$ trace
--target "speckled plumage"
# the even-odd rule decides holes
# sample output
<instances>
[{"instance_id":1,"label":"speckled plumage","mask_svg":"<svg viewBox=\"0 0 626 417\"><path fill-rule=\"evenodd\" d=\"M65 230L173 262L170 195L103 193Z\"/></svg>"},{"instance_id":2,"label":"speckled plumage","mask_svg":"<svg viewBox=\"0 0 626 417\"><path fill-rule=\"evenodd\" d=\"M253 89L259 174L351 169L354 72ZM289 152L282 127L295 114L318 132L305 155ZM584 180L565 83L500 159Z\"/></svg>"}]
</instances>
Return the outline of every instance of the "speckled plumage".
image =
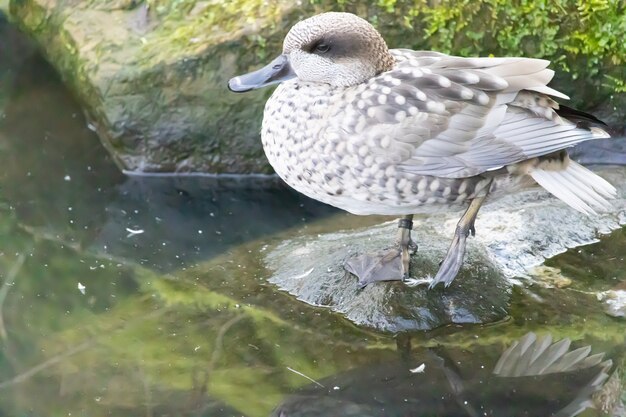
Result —
<instances>
[{"instance_id":1,"label":"speckled plumage","mask_svg":"<svg viewBox=\"0 0 626 417\"><path fill-rule=\"evenodd\" d=\"M382 36L365 20L349 13L324 13L299 22L286 35L282 55L260 70L229 80L231 90L241 92L281 82L265 106L261 136L266 155L277 173L292 187L310 197L356 214L403 215L399 236L402 280L408 277L411 216L416 213L433 211L454 206L468 207L457 226L452 244L431 286L440 282L449 285L462 265L467 234L474 232L474 220L484 200L518 189L535 181L576 210L589 214L608 205L607 199L615 195L615 188L600 177L569 159L565 149L587 140L608 137L599 120L590 115L560 106L552 97L567 99L565 95L547 86L554 74L545 60L524 58L461 58L433 52L388 48ZM348 262L347 268L360 278L361 285L389 278L379 261ZM391 257L383 256L383 262L389 266Z\"/></svg>"},{"instance_id":2,"label":"speckled plumage","mask_svg":"<svg viewBox=\"0 0 626 417\"><path fill-rule=\"evenodd\" d=\"M262 141L268 159L276 171L290 186L314 199L336 206L355 214L380 214L399 215L434 209L436 205L462 204L482 192L489 181L488 177L476 176L468 178L438 178L434 176L418 175L400 169L397 163L406 159L410 155L411 145L401 146L390 150L393 139L389 132L373 132L371 127L366 127L367 115L357 114L360 95L369 91L373 82L346 90L325 85L293 81L281 84L266 105L262 131ZM356 108L342 106L337 96L345 98L347 102L356 104ZM349 130L356 133L348 139L342 134ZM308 94L298 95L302 89Z\"/></svg>"}]
</instances>

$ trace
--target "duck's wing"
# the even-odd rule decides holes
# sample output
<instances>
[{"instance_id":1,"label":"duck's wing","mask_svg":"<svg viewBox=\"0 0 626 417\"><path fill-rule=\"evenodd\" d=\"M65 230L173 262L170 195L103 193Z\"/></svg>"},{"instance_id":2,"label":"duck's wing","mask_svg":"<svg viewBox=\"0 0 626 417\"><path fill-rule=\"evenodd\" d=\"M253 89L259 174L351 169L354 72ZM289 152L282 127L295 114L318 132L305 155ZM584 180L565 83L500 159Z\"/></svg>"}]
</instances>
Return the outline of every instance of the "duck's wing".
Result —
<instances>
[{"instance_id":1,"label":"duck's wing","mask_svg":"<svg viewBox=\"0 0 626 417\"><path fill-rule=\"evenodd\" d=\"M579 127L558 114L559 105L548 96L568 97L547 86L554 74L545 60L522 58L461 58L430 52L419 52L407 50L393 50L397 60L396 68L373 79L367 84L356 88L342 119L342 135L350 137L349 142L359 151L364 144L375 156L377 161L389 163L409 173L455 178L475 175L532 158L549 154L587 140L608 136L603 130L593 127Z\"/></svg>"}]
</instances>

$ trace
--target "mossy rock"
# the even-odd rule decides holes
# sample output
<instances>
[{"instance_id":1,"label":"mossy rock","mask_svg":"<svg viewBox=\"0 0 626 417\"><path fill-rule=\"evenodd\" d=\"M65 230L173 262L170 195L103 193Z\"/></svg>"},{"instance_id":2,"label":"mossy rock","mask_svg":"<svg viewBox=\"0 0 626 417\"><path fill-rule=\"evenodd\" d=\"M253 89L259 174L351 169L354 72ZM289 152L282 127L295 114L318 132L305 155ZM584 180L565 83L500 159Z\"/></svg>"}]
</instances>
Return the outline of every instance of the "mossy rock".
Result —
<instances>
[{"instance_id":1,"label":"mossy rock","mask_svg":"<svg viewBox=\"0 0 626 417\"><path fill-rule=\"evenodd\" d=\"M260 49L273 38L272 48L277 50L285 29L280 24L281 18L289 9L283 2L265 8L258 4L235 2L225 9L197 1L190 10L183 1L162 7L158 2L108 1L54 1L28 0L11 2L11 13L16 23L36 40L43 52L82 104L93 127L122 169L133 171L184 171L254 173L271 172L258 141L261 108L269 91L249 94L242 98L228 93L225 82L235 73L246 71L259 61Z\"/></svg>"},{"instance_id":2,"label":"mossy rock","mask_svg":"<svg viewBox=\"0 0 626 417\"><path fill-rule=\"evenodd\" d=\"M558 74L555 85L575 98L574 105L598 113L623 132L626 107L625 45L622 40L626 29L626 10L621 0L600 0L590 3L577 3L569 1L537 2L491 0L482 2L381 0L373 4L346 0L308 0L297 6L287 1L236 0L224 5L195 0L72 0L11 0L10 5L13 20L34 39L82 104L94 128L121 168L130 171L182 171L248 173L271 173L258 139L262 110L270 89L241 95L230 94L224 85L231 76L261 66L279 53L284 35L293 23L315 13L331 10L345 10L359 14L377 26L392 47L435 50L463 55L519 55L551 59Z\"/></svg>"}]
</instances>

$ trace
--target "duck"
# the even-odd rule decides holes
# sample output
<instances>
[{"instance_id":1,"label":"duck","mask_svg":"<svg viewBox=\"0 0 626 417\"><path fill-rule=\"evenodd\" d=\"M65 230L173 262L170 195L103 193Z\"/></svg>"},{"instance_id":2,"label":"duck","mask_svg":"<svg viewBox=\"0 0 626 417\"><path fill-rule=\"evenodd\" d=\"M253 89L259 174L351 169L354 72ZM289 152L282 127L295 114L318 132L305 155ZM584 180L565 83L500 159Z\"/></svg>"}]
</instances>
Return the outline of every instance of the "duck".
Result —
<instances>
[{"instance_id":1,"label":"duck","mask_svg":"<svg viewBox=\"0 0 626 417\"><path fill-rule=\"evenodd\" d=\"M475 219L484 202L537 184L575 210L590 215L609 208L617 190L603 178L569 158L568 149L584 141L611 137L605 129L606 125L594 116L559 103L570 98L548 85L555 73L547 60L521 57L458 57L437 52L389 48L381 34L366 20L351 13L327 12L297 22L284 38L282 53L265 67L230 79L227 88L238 93L278 84L264 108L261 139L266 156L277 174L291 187L311 198L357 215L383 215L399 217L396 247L381 256L368 255L346 261L345 269L357 276L361 287L376 281L410 280L410 256L418 247L411 237L413 215L464 209L454 231L449 248L435 276L429 280L429 289L441 284L448 288L462 267L468 237L475 234Z\"/></svg>"}]
</instances>

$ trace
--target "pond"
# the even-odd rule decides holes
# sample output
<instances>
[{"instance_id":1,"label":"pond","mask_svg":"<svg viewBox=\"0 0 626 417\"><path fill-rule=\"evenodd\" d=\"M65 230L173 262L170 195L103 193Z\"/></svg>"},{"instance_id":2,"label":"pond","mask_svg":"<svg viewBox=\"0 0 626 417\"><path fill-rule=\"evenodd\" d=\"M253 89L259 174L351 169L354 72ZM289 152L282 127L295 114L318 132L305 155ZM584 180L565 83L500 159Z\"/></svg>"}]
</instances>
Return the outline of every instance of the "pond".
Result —
<instances>
[{"instance_id":1,"label":"pond","mask_svg":"<svg viewBox=\"0 0 626 417\"><path fill-rule=\"evenodd\" d=\"M626 321L597 298L626 291L626 227L601 236L596 243L572 249L547 261L543 270L555 280L525 281L507 289L507 313L487 325L448 325L429 331L386 332L355 324L331 309L306 304L268 281L273 277L266 254L290 239L327 234L339 226L345 231L379 224L390 219L354 217L303 197L271 177L122 176L84 118L79 107L46 62L10 27L0 22L0 68L0 278L0 414L12 416L301 416L460 416L623 415Z\"/></svg>"}]
</instances>

